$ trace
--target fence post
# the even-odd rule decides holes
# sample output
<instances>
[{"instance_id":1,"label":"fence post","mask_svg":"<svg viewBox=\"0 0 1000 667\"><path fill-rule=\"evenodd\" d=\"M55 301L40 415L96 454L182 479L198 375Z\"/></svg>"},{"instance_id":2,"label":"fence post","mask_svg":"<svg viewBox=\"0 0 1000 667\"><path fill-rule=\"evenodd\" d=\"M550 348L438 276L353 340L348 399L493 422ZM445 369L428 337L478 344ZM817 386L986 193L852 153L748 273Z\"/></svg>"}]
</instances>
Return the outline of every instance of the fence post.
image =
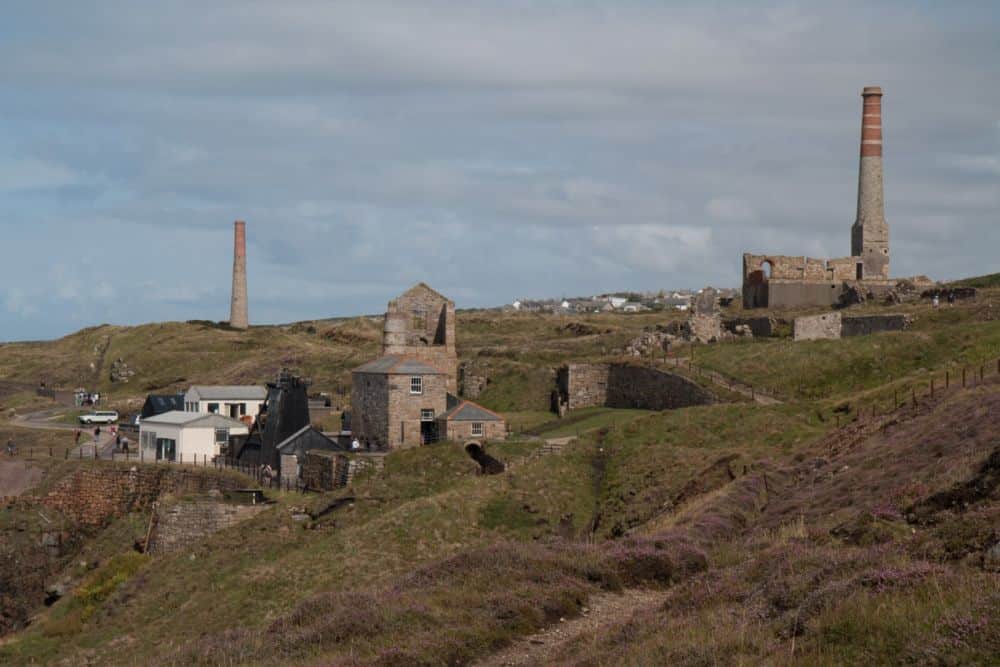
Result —
<instances>
[{"instance_id":1,"label":"fence post","mask_svg":"<svg viewBox=\"0 0 1000 667\"><path fill-rule=\"evenodd\" d=\"M933 398L934 396L934 388L935 390L934 378L932 377L930 381L930 397Z\"/></svg>"},{"instance_id":2,"label":"fence post","mask_svg":"<svg viewBox=\"0 0 1000 667\"><path fill-rule=\"evenodd\" d=\"M980 369L980 380L981 384L984 379L984 364L981 364Z\"/></svg>"},{"instance_id":3,"label":"fence post","mask_svg":"<svg viewBox=\"0 0 1000 667\"><path fill-rule=\"evenodd\" d=\"M140 463L144 463L144 451L142 447L140 446L139 452L140 454Z\"/></svg>"},{"instance_id":4,"label":"fence post","mask_svg":"<svg viewBox=\"0 0 1000 667\"><path fill-rule=\"evenodd\" d=\"M950 384L950 370L946 370L946 376L945 381L946 379L945 389L949 388Z\"/></svg>"},{"instance_id":5,"label":"fence post","mask_svg":"<svg viewBox=\"0 0 1000 667\"><path fill-rule=\"evenodd\" d=\"M911 385L912 402L915 407L917 404L917 400L916 398L915 387Z\"/></svg>"},{"instance_id":6,"label":"fence post","mask_svg":"<svg viewBox=\"0 0 1000 667\"><path fill-rule=\"evenodd\" d=\"M97 442L95 442L94 447L94 459L97 460L98 458L98 450L99 446Z\"/></svg>"}]
</instances>

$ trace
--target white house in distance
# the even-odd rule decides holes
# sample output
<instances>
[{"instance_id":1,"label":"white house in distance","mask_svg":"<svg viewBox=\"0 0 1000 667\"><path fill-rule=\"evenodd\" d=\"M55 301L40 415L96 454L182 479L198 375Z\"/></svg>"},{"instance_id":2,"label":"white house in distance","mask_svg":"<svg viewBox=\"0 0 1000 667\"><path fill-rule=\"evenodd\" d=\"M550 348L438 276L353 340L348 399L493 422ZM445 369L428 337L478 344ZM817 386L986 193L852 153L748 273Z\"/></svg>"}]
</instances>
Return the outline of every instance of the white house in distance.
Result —
<instances>
[{"instance_id":1,"label":"white house in distance","mask_svg":"<svg viewBox=\"0 0 1000 667\"><path fill-rule=\"evenodd\" d=\"M180 411L172 411L143 419L140 424L140 445L144 459L194 463L209 462L221 453L221 448L228 443L230 435L246 435L250 432L247 425L239 421L217 414Z\"/></svg>"},{"instance_id":2,"label":"white house in distance","mask_svg":"<svg viewBox=\"0 0 1000 667\"><path fill-rule=\"evenodd\" d=\"M233 419L248 417L251 422L255 421L267 396L267 391L265 387L252 385L248 386L222 386L194 385L184 394L184 406L186 412L223 415Z\"/></svg>"}]
</instances>

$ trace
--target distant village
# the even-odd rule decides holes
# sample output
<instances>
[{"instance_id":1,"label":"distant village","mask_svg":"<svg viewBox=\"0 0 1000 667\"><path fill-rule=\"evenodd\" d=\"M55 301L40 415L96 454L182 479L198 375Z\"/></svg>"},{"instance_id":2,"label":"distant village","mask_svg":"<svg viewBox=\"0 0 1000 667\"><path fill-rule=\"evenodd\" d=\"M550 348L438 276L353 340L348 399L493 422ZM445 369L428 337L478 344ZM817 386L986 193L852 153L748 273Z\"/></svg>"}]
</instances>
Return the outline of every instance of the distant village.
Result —
<instances>
[{"instance_id":1,"label":"distant village","mask_svg":"<svg viewBox=\"0 0 1000 667\"><path fill-rule=\"evenodd\" d=\"M655 292L617 292L584 297L537 299L516 299L502 308L506 311L555 314L599 313L604 312L630 313L660 311L688 311L691 307L692 301L707 289L714 289L706 287L698 290L685 289L672 291L662 290ZM722 306L727 305L740 294L737 289L715 289Z\"/></svg>"}]
</instances>

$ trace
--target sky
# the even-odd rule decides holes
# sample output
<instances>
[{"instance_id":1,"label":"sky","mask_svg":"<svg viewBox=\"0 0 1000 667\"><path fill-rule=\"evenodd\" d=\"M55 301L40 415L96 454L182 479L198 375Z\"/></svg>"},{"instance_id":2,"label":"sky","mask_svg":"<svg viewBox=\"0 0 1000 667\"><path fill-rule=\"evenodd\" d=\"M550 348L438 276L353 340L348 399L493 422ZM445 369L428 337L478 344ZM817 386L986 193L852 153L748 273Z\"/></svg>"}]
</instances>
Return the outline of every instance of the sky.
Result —
<instances>
[{"instance_id":1,"label":"sky","mask_svg":"<svg viewBox=\"0 0 1000 667\"><path fill-rule=\"evenodd\" d=\"M233 220L247 221L250 322L273 323L384 311L387 300L423 280L465 307L496 306L521 298L576 296L610 291L739 286L742 252L839 257L848 255L856 198L862 87L883 86L886 215L890 226L892 275L947 279L1000 271L1000 8L994 3L869 2L691 3L573 0L350 1L62 2L7 0L0 27L0 340L51 339L94 324L229 318Z\"/></svg>"}]
</instances>

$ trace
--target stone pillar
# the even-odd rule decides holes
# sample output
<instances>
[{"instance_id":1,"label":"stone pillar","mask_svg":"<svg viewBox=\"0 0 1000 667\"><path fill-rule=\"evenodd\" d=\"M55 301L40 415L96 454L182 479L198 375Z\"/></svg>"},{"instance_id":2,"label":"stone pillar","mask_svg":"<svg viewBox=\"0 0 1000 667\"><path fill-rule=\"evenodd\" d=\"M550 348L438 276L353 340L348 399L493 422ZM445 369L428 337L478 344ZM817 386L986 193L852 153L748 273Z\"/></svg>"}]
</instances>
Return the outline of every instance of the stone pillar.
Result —
<instances>
[{"instance_id":1,"label":"stone pillar","mask_svg":"<svg viewBox=\"0 0 1000 667\"><path fill-rule=\"evenodd\" d=\"M857 217L852 229L852 256L858 258L861 279L887 280L889 276L888 226L884 214L882 152L882 118L881 107L882 89L878 87L865 87L862 93L863 105L857 208Z\"/></svg>"},{"instance_id":2,"label":"stone pillar","mask_svg":"<svg viewBox=\"0 0 1000 667\"><path fill-rule=\"evenodd\" d=\"M249 325L248 318L248 306L246 264L246 247L245 222L237 220L234 224L234 253L231 306L230 326L237 329L247 329Z\"/></svg>"}]
</instances>

